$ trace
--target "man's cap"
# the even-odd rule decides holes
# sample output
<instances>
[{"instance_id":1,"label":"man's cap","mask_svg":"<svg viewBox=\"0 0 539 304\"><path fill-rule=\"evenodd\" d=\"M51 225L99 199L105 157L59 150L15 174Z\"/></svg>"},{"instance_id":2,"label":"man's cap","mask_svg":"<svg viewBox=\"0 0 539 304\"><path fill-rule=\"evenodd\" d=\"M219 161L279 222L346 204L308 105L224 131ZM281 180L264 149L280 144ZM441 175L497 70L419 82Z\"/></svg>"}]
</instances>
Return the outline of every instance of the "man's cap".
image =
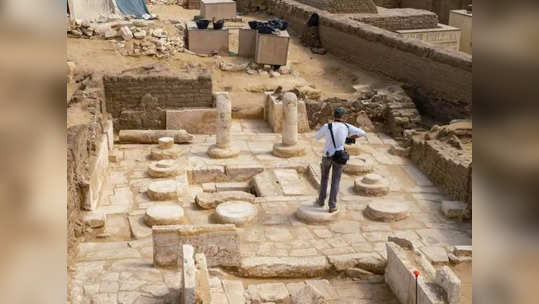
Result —
<instances>
[{"instance_id":1,"label":"man's cap","mask_svg":"<svg viewBox=\"0 0 539 304\"><path fill-rule=\"evenodd\" d=\"M337 107L334 112L334 116L337 117L342 117L345 113L345 109L342 107Z\"/></svg>"}]
</instances>

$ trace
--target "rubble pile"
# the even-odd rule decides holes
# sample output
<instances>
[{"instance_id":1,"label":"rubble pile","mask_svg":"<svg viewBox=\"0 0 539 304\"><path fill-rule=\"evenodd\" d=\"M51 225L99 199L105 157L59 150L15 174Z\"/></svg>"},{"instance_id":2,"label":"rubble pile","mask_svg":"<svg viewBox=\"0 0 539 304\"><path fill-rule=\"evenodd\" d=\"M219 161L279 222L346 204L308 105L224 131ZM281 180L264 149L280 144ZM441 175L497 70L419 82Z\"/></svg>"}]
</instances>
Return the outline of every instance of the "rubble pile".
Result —
<instances>
[{"instance_id":1,"label":"rubble pile","mask_svg":"<svg viewBox=\"0 0 539 304\"><path fill-rule=\"evenodd\" d=\"M154 21L137 19L124 18L121 20L107 18L95 21L85 21L75 20L70 23L68 29L68 36L73 37L91 39L110 39L122 55L127 56L155 56L159 58L169 56L184 51L186 31L186 24L184 20L169 20L168 22L174 25L177 31L172 35L162 28L157 27Z\"/></svg>"},{"instance_id":2,"label":"rubble pile","mask_svg":"<svg viewBox=\"0 0 539 304\"><path fill-rule=\"evenodd\" d=\"M221 56L216 56L216 63L219 69L223 71L237 72L241 72L245 71L248 75L268 75L271 77L278 77L282 75L288 75L293 73L291 66L284 66L275 67L270 65L264 64L259 64L255 62L247 62L238 64L229 62L225 62Z\"/></svg>"},{"instance_id":3,"label":"rubble pile","mask_svg":"<svg viewBox=\"0 0 539 304\"><path fill-rule=\"evenodd\" d=\"M355 86L356 94L352 100L337 98L330 98L326 100L314 100L308 96L307 109L309 117L309 121L311 129L316 129L333 118L334 108L341 107L345 108L346 112L344 119L348 123L360 126L368 131L376 129L390 133L393 137L398 138L402 137L405 130L416 128L420 122L421 118L411 98L399 86L391 86L376 90L369 86Z\"/></svg>"}]
</instances>

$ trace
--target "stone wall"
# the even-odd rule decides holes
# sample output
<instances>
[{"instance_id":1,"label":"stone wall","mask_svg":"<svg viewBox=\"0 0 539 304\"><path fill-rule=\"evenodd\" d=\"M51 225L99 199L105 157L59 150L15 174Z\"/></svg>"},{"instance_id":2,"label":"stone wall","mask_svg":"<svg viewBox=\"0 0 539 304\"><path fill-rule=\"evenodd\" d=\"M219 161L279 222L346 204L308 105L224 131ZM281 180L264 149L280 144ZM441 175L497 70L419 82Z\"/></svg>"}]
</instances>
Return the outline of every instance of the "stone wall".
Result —
<instances>
[{"instance_id":1,"label":"stone wall","mask_svg":"<svg viewBox=\"0 0 539 304\"><path fill-rule=\"evenodd\" d=\"M85 183L89 177L88 168L88 164L90 156L89 145L88 147L90 131L88 125L77 125L67 129L67 221L67 239L68 263L76 255L77 239L83 234L84 229L81 212L81 207L85 197Z\"/></svg>"},{"instance_id":2,"label":"stone wall","mask_svg":"<svg viewBox=\"0 0 539 304\"><path fill-rule=\"evenodd\" d=\"M472 170L471 123L469 128L463 128L458 126L459 122L448 126L438 127L432 127L436 130L425 134L420 134L413 136L410 154L410 158L423 173L438 186L442 188L452 199L472 203ZM444 133L449 134L445 139L439 136Z\"/></svg>"},{"instance_id":3,"label":"stone wall","mask_svg":"<svg viewBox=\"0 0 539 304\"><path fill-rule=\"evenodd\" d=\"M159 267L172 267L176 268L181 260L179 254L183 245L188 244L194 247L195 251L204 254L210 267L216 266L235 267L239 266L240 262L239 237L235 225L229 224L209 224L207 225L183 225L153 226L152 230L153 246L153 256L154 266Z\"/></svg>"},{"instance_id":4,"label":"stone wall","mask_svg":"<svg viewBox=\"0 0 539 304\"><path fill-rule=\"evenodd\" d=\"M400 0L400 7L405 8L410 8L425 9L433 12L438 15L441 23L448 24L449 20L449 11L456 9L464 9L468 5L472 3L472 0Z\"/></svg>"},{"instance_id":5,"label":"stone wall","mask_svg":"<svg viewBox=\"0 0 539 304\"><path fill-rule=\"evenodd\" d=\"M205 68L194 68L185 70L173 71L161 67L149 66L125 71L116 75L107 75L103 76L107 108L114 121L114 128L119 129L166 129L166 110L199 107L213 107L211 74Z\"/></svg>"},{"instance_id":6,"label":"stone wall","mask_svg":"<svg viewBox=\"0 0 539 304\"><path fill-rule=\"evenodd\" d=\"M325 10L331 13L376 13L377 11L376 6L372 0L299 0L297 1L320 9Z\"/></svg>"},{"instance_id":7,"label":"stone wall","mask_svg":"<svg viewBox=\"0 0 539 304\"><path fill-rule=\"evenodd\" d=\"M333 15L315 8L290 0L273 0L273 5L268 6L268 11L274 15L287 20L291 31L302 34L306 26L306 22L312 13L318 13L320 17L320 36L323 47L332 53L356 64L365 69L381 73L400 81L407 83L409 87L414 89L412 98L421 100L419 111L445 123L456 118L467 118L471 116L472 100L472 60L470 55L439 49L420 41L413 41L401 38L395 33L353 20L345 15ZM241 3L245 7L249 7L249 3Z\"/></svg>"},{"instance_id":8,"label":"stone wall","mask_svg":"<svg viewBox=\"0 0 539 304\"><path fill-rule=\"evenodd\" d=\"M316 129L333 119L334 108L341 107L345 109L345 113L344 121L368 131L383 131L397 138L402 137L405 130L415 128L421 120L421 118L413 102L400 87L389 87L377 90L365 87L354 100L346 100L337 98L333 98L321 101L310 101L306 103L310 127Z\"/></svg>"},{"instance_id":9,"label":"stone wall","mask_svg":"<svg viewBox=\"0 0 539 304\"><path fill-rule=\"evenodd\" d=\"M355 20L391 31L404 30L437 28L438 24L438 16L434 13L426 10L422 10L407 8L402 8L390 9L380 8L377 14L358 14L352 17Z\"/></svg>"}]
</instances>

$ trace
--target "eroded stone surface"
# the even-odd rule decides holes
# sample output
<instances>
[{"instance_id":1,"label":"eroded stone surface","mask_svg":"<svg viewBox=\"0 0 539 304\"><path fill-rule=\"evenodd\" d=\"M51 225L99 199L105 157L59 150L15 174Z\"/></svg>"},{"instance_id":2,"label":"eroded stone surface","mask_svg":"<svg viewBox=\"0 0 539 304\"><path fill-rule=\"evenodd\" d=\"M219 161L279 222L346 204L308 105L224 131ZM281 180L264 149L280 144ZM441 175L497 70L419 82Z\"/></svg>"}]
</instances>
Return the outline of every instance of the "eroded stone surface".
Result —
<instances>
[{"instance_id":1,"label":"eroded stone surface","mask_svg":"<svg viewBox=\"0 0 539 304\"><path fill-rule=\"evenodd\" d=\"M315 277L321 275L330 269L330 265L325 257L321 256L316 256L314 257L247 257L242 260L239 268L239 272L242 276L249 277L269 278L290 277Z\"/></svg>"},{"instance_id":2,"label":"eroded stone surface","mask_svg":"<svg viewBox=\"0 0 539 304\"><path fill-rule=\"evenodd\" d=\"M389 191L389 185L386 179L380 175L371 173L364 176L356 179L354 183L354 187L355 191L361 194L368 196L381 196L386 195Z\"/></svg>"},{"instance_id":3,"label":"eroded stone surface","mask_svg":"<svg viewBox=\"0 0 539 304\"><path fill-rule=\"evenodd\" d=\"M166 180L164 181L155 181L151 183L148 187L147 193L149 197L153 200L161 201L166 200L172 200L178 198L178 186L176 180Z\"/></svg>"},{"instance_id":4,"label":"eroded stone surface","mask_svg":"<svg viewBox=\"0 0 539 304\"><path fill-rule=\"evenodd\" d=\"M301 156L305 154L305 148L304 146L300 144L296 144L288 146L284 145L285 144L278 143L273 146L273 150L272 152L275 156L283 158L288 158Z\"/></svg>"},{"instance_id":5,"label":"eroded stone surface","mask_svg":"<svg viewBox=\"0 0 539 304\"><path fill-rule=\"evenodd\" d=\"M164 149L169 149L173 147L174 143L174 139L171 137L162 137L158 139L158 142L159 148Z\"/></svg>"},{"instance_id":6,"label":"eroded stone surface","mask_svg":"<svg viewBox=\"0 0 539 304\"><path fill-rule=\"evenodd\" d=\"M234 201L239 201L254 202L255 198L253 194L241 191L222 191L220 192L213 192L215 193L206 192L200 193L196 196L195 201L198 206L204 209L212 209L225 202Z\"/></svg>"},{"instance_id":7,"label":"eroded stone surface","mask_svg":"<svg viewBox=\"0 0 539 304\"><path fill-rule=\"evenodd\" d=\"M351 158L343 168L344 172L349 173L347 174L357 175L369 173L373 171L374 169L375 164L372 158L367 156L368 155L362 155L355 157Z\"/></svg>"},{"instance_id":8,"label":"eroded stone surface","mask_svg":"<svg viewBox=\"0 0 539 304\"><path fill-rule=\"evenodd\" d=\"M174 160L166 159L165 160L161 160L157 162L150 164L148 168L148 174L152 177L156 178L169 177L173 177L177 175L181 172L180 168Z\"/></svg>"},{"instance_id":9,"label":"eroded stone surface","mask_svg":"<svg viewBox=\"0 0 539 304\"><path fill-rule=\"evenodd\" d=\"M295 214L297 218L306 223L311 224L323 224L333 222L337 220L340 213L340 209L335 212L329 214L328 209L314 206L310 205L301 205L297 210Z\"/></svg>"},{"instance_id":10,"label":"eroded stone surface","mask_svg":"<svg viewBox=\"0 0 539 304\"><path fill-rule=\"evenodd\" d=\"M251 223L256 220L257 213L257 208L252 204L248 202L240 201L231 201L220 204L216 209L216 214L219 222L226 224L234 224L237 226L245 226Z\"/></svg>"},{"instance_id":11,"label":"eroded stone surface","mask_svg":"<svg viewBox=\"0 0 539 304\"><path fill-rule=\"evenodd\" d=\"M175 145L173 147L165 149L159 148L161 147L152 148L151 151L150 158L153 160L176 159L182 155L183 155L185 151L181 148Z\"/></svg>"},{"instance_id":12,"label":"eroded stone surface","mask_svg":"<svg viewBox=\"0 0 539 304\"><path fill-rule=\"evenodd\" d=\"M375 201L368 204L365 210L365 215L371 219L378 221L387 222L392 222L402 220L409 216L409 210L408 206L402 203L390 201Z\"/></svg>"},{"instance_id":13,"label":"eroded stone surface","mask_svg":"<svg viewBox=\"0 0 539 304\"><path fill-rule=\"evenodd\" d=\"M166 204L160 204L147 208L144 217L144 222L150 227L157 225L170 225L179 224L184 222L184 212L183 208L178 205Z\"/></svg>"}]
</instances>

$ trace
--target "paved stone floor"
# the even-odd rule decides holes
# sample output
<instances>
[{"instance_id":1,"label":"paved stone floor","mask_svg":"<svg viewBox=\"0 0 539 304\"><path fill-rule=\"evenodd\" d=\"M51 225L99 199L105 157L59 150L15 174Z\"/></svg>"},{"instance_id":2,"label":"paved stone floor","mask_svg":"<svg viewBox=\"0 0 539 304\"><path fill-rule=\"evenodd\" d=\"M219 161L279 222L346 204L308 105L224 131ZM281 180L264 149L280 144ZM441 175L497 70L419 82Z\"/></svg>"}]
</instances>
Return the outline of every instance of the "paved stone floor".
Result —
<instances>
[{"instance_id":1,"label":"paved stone floor","mask_svg":"<svg viewBox=\"0 0 539 304\"><path fill-rule=\"evenodd\" d=\"M343 211L338 221L327 225L307 225L296 219L294 213L299 205L313 203L317 191L304 172L308 165L319 166L323 141L314 140L314 132L299 134L299 140L308 149L305 156L289 159L281 159L271 155L273 144L281 141L280 135L273 133L264 121L233 120L233 146L241 150L240 156L234 159L218 160L210 159L206 154L208 147L215 142L215 136L197 135L193 144L181 146L188 152L177 161L186 168L216 165L258 164L264 167L267 178L279 179L283 174L274 174L274 170L297 169L297 178L283 177L286 181L278 186L272 195L255 199L259 214L257 222L249 227L239 228L242 258L257 256L285 257L323 256L359 252L375 252L385 257L385 242L388 236L402 236L414 241L417 247L430 248L448 247L452 245L471 245L472 223L462 223L445 218L440 211L441 200L448 199L407 159L387 153L394 140L382 134L370 133L360 141L365 152L371 155L376 164L375 172L389 179L390 192L387 196L374 198L358 195L353 190L355 176L343 174L338 204ZM176 271L153 268L151 230L143 224L142 218L146 208L155 204L144 193L149 183L154 180L147 175L147 169L151 161L148 156L153 145L116 145L115 147L123 156L122 160L111 165L98 210L108 215L104 235L81 244L77 262L72 270L73 283L69 290L75 303L177 303L181 275ZM340 298L334 303L397 303L385 284L351 280L342 278L328 278ZM374 222L364 217L362 211L371 200L389 200L405 203L410 209L410 216L404 220L392 223ZM203 190L201 185L188 185L186 174L182 174L175 179L186 189L177 202L184 207L187 220L193 224L213 223L213 210L201 210L194 205L194 197ZM244 289L254 280L245 280ZM225 298L224 303L234 304Z\"/></svg>"}]
</instances>

